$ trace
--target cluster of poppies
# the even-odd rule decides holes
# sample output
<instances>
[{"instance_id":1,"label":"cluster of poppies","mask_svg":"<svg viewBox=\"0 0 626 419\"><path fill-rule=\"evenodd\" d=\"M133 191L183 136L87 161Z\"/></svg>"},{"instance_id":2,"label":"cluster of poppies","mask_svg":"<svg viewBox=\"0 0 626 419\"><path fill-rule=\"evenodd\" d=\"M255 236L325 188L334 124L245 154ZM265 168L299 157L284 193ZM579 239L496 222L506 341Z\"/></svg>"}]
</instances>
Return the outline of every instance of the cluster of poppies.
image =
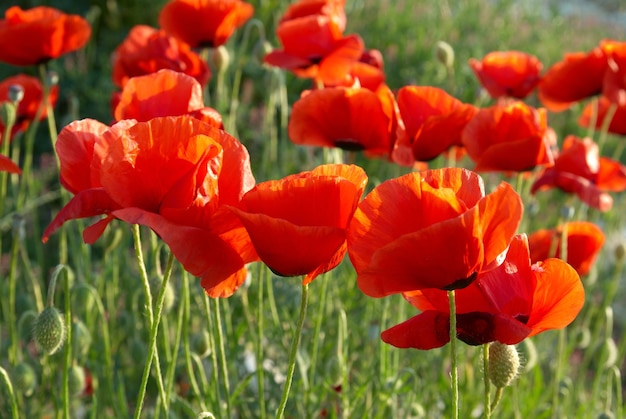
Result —
<instances>
[{"instance_id":1,"label":"cluster of poppies","mask_svg":"<svg viewBox=\"0 0 626 419\"><path fill-rule=\"evenodd\" d=\"M61 130L55 145L60 161L60 184L74 195L43 232L44 242L69 219L103 216L82 232L85 243L95 243L113 220L147 226L159 235L186 270L201 279L204 288L211 297L229 297L246 279L246 264L260 260L279 276L302 276L305 284L337 266L347 253L357 273L358 288L371 297L401 294L422 313L382 333L385 341L396 346L431 349L450 341L447 290L457 291L457 336L471 345L497 341L511 345L544 330L564 327L576 317L585 299L579 275L586 274L604 240L602 232L586 223L567 228L572 267L549 250L560 233L544 230L529 238L516 234L522 215L522 198L505 182L488 194L477 171L523 172L539 166L547 167L533 190L555 185L602 209L610 208L604 194L573 186L575 175L599 190L626 189L626 168L599 156L590 140L566 139L561 154L555 157L553 132L548 126L546 109L537 109L518 100L507 100L485 110L462 102L441 89L428 86L405 86L394 92L385 84L381 53L366 49L359 35L344 35L346 20L343 0L300 0L291 5L279 21L277 33L283 47L267 54L264 61L315 81L293 106L288 128L293 143L357 150L407 166L433 159L452 148L465 150L475 164L475 171L453 168L415 172L381 183L362 200L368 178L362 167L345 164L326 164L307 171L256 184L247 149L223 128L221 114L203 104L202 89L210 77L209 68L195 50L219 47L254 14L252 6L240 0L170 0L160 12L160 29L137 25L113 54L113 80L120 89L115 101L113 126L89 119L72 122ZM17 65L34 65L84 46L90 33L84 20L44 7L24 11L14 6L0 23L0 36L20 40L18 34L38 27L37 49L1 50L0 60ZM493 97L519 97L528 94L541 81L538 60L503 53L470 64ZM618 43L607 43L603 51L607 73L619 64ZM577 253L573 240L580 240L590 247Z\"/></svg>"}]
</instances>

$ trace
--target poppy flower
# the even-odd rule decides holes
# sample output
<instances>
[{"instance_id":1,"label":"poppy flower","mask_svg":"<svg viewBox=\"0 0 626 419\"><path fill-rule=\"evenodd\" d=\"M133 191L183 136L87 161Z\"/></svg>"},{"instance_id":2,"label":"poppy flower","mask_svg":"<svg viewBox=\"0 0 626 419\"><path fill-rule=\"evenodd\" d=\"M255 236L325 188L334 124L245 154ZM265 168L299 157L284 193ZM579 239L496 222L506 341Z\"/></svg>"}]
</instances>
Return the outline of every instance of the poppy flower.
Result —
<instances>
[{"instance_id":1,"label":"poppy flower","mask_svg":"<svg viewBox=\"0 0 626 419\"><path fill-rule=\"evenodd\" d=\"M202 285L211 297L223 297L231 295L245 280L246 273L245 264L258 259L245 230L226 205L238 205L241 198L254 184L247 151L237 140L225 132L187 115L156 118L146 122L124 120L110 127L93 120L76 121L62 130L55 145L60 160L61 184L75 195L59 212L43 233L43 242L64 223L72 219L105 215L103 219L85 229L83 236L85 243L94 243L113 219L146 226L154 230L168 246L187 271L202 278Z\"/></svg>"},{"instance_id":2,"label":"poppy flower","mask_svg":"<svg viewBox=\"0 0 626 419\"><path fill-rule=\"evenodd\" d=\"M167 69L182 72L194 78L203 86L209 81L211 74L207 64L194 52L190 49L189 45L169 35L165 31L161 31L145 25L138 25L133 27L126 38L116 49L113 54L113 83L119 87L123 87L130 78L156 72L161 69Z\"/></svg>"},{"instance_id":3,"label":"poppy flower","mask_svg":"<svg viewBox=\"0 0 626 419\"><path fill-rule=\"evenodd\" d=\"M556 112L569 108L572 104L597 95L602 92L604 78L607 67L607 60L605 54L599 46L588 52L567 53L562 60L551 66L543 76L538 86L538 96L543 105L550 110Z\"/></svg>"},{"instance_id":4,"label":"poppy flower","mask_svg":"<svg viewBox=\"0 0 626 419\"><path fill-rule=\"evenodd\" d=\"M567 263L575 269L581 277L588 274L605 242L605 236L601 229L596 225L590 222L582 221L566 223L567 243ZM553 229L542 229L533 233L528 237L531 261L534 263L551 257L560 258L561 252L562 228L555 228Z\"/></svg>"},{"instance_id":5,"label":"poppy flower","mask_svg":"<svg viewBox=\"0 0 626 419\"><path fill-rule=\"evenodd\" d=\"M348 236L348 252L357 274L358 287L366 294L373 297L381 297L392 294L428 288L449 289L463 288L472 282L483 268L491 264L506 249L520 222L523 208L520 198L510 185L503 182L490 195L485 195L482 179L476 173L460 168L447 168L419 173L415 172L386 181L373 189L359 205L351 224Z\"/></svg>"},{"instance_id":6,"label":"poppy flower","mask_svg":"<svg viewBox=\"0 0 626 419\"><path fill-rule=\"evenodd\" d=\"M575 136L571 135L564 140L561 152L555 161L553 166L545 169L533 184L531 189L531 193L555 187L569 193L575 193L585 204L603 211L607 211L611 209L613 201L610 195L606 191L616 192L626 190L626 168L617 161L603 157L599 157L598 145L590 138L581 139Z\"/></svg>"},{"instance_id":7,"label":"poppy flower","mask_svg":"<svg viewBox=\"0 0 626 419\"><path fill-rule=\"evenodd\" d=\"M383 68L384 65L382 55L379 50L372 49L364 51L359 60L354 63L342 82L331 84L325 84L324 87L362 87L375 92L379 89L383 88L386 77Z\"/></svg>"},{"instance_id":8,"label":"poppy flower","mask_svg":"<svg viewBox=\"0 0 626 419\"><path fill-rule=\"evenodd\" d=\"M495 341L509 345L516 344L527 338L547 330L564 328L574 320L584 304L584 290L578 275L572 267L558 259L548 259L531 265L529 256L528 243L525 235L517 235L512 240L503 263L493 269L480 273L475 281L466 288L456 291L456 304L457 338L470 345L479 345ZM440 290L429 289L404 293L405 299L423 312L385 331L380 335L383 341L399 348L413 348L425 350L441 347L449 342L449 304L447 294Z\"/></svg>"},{"instance_id":9,"label":"poppy flower","mask_svg":"<svg viewBox=\"0 0 626 419\"><path fill-rule=\"evenodd\" d=\"M297 76L303 78L311 78L323 84L330 85L342 84L354 65L361 57L364 50L363 40L357 35L342 36L342 32L333 19L324 15L309 15L281 22L277 29L277 35L281 42L283 48L269 52L264 58L264 63L291 71Z\"/></svg>"},{"instance_id":10,"label":"poppy flower","mask_svg":"<svg viewBox=\"0 0 626 419\"><path fill-rule=\"evenodd\" d=\"M405 127L404 135L399 136L398 142L411 149L416 161L428 161L432 160L453 146L462 146L461 139L462 131L478 110L473 105L465 104L450 95L441 89L429 86L405 86L398 91L397 96L399 111Z\"/></svg>"},{"instance_id":11,"label":"poppy flower","mask_svg":"<svg viewBox=\"0 0 626 419\"><path fill-rule=\"evenodd\" d=\"M225 44L236 29L240 27L252 17L254 10L252 5L239 0L172 0L165 4L159 15L159 25L171 35L183 41L193 47L206 47L215 48Z\"/></svg>"},{"instance_id":12,"label":"poppy flower","mask_svg":"<svg viewBox=\"0 0 626 419\"><path fill-rule=\"evenodd\" d=\"M66 14L52 7L40 6L23 11L19 6L12 6L6 10L4 19L0 20L0 61L17 66L24 66L44 63L65 54L82 48L88 41L91 35L91 27L85 19L77 15Z\"/></svg>"},{"instance_id":13,"label":"poppy flower","mask_svg":"<svg viewBox=\"0 0 626 419\"><path fill-rule=\"evenodd\" d=\"M616 103L611 103L610 100L603 96L600 96L594 105L594 103L589 103L584 107L578 120L579 125L586 128L590 127L592 120L595 120L595 128L598 130L602 129L606 118L610 115L612 119L608 123L607 131L610 133L623 136L626 136L626 104L621 106Z\"/></svg>"},{"instance_id":14,"label":"poppy flower","mask_svg":"<svg viewBox=\"0 0 626 419\"><path fill-rule=\"evenodd\" d=\"M282 276L293 276L304 275L303 284L308 284L319 275L332 269L340 263L346 252L346 241L347 229L367 182L367 177L362 168L352 165L334 164L318 166L311 171L291 175L281 179L261 183L245 194L239 207L233 209L246 228L261 260L275 273Z\"/></svg>"},{"instance_id":15,"label":"poppy flower","mask_svg":"<svg viewBox=\"0 0 626 419\"><path fill-rule=\"evenodd\" d=\"M280 19L279 23L295 19L312 15L321 15L329 17L334 23L340 32L344 32L346 25L345 4L345 0L300 0L289 5L287 9Z\"/></svg>"},{"instance_id":16,"label":"poppy flower","mask_svg":"<svg viewBox=\"0 0 626 419\"><path fill-rule=\"evenodd\" d=\"M40 81L37 77L21 74L5 78L0 84L0 102L9 100L9 91L12 86L20 86L23 92L23 96L18 105L16 111L16 120L12 129L11 138L18 132L25 131L30 123L33 121L41 104L43 96L43 89ZM58 98L59 85L54 85L51 89L48 97L51 105L54 106ZM47 113L45 105L42 109L40 119L46 119ZM4 127L2 119L0 122L0 136L4 135Z\"/></svg>"},{"instance_id":17,"label":"poppy flower","mask_svg":"<svg viewBox=\"0 0 626 419\"><path fill-rule=\"evenodd\" d=\"M496 99L502 97L511 97L519 99L523 99L530 94L540 81L540 73L543 67L538 58L530 54L518 51L497 51L491 52L484 56L482 60L477 60L473 58L469 58L469 64L482 85L487 91L492 98Z\"/></svg>"},{"instance_id":18,"label":"poppy flower","mask_svg":"<svg viewBox=\"0 0 626 419\"><path fill-rule=\"evenodd\" d=\"M626 106L626 42L618 42L609 40L605 40L600 43L600 47L604 52L607 58L607 70L604 77L602 94L612 103L622 106Z\"/></svg>"},{"instance_id":19,"label":"poppy flower","mask_svg":"<svg viewBox=\"0 0 626 419\"><path fill-rule=\"evenodd\" d=\"M0 155L0 171L3 172L13 173L17 174L21 174L21 170L11 159L6 156L2 155Z\"/></svg>"},{"instance_id":20,"label":"poppy flower","mask_svg":"<svg viewBox=\"0 0 626 419\"><path fill-rule=\"evenodd\" d=\"M516 101L508 104L498 104L488 108L480 109L464 129L462 135L462 142L471 158L476 164L474 171L509 171L518 172L531 170L538 165L551 165L553 161L550 145L555 139L553 130L548 127L546 110L542 108L537 109L529 106L520 101Z\"/></svg>"},{"instance_id":21,"label":"poppy flower","mask_svg":"<svg viewBox=\"0 0 626 419\"><path fill-rule=\"evenodd\" d=\"M175 116L188 114L204 121L217 128L223 128L221 115L215 109L204 106L202 95L202 86L193 78L186 74L166 69L151 74L131 78L124 87L114 111L114 116L117 121L124 119L134 119L138 121L146 121L156 117L165 116Z\"/></svg>"},{"instance_id":22,"label":"poppy flower","mask_svg":"<svg viewBox=\"0 0 626 419\"><path fill-rule=\"evenodd\" d=\"M373 156L389 155L391 148L391 128L393 124L393 112L384 95L388 88L378 93L373 92L368 89L355 87L353 88L336 87L307 91L293 105L288 127L289 138L296 144L313 146L334 147L356 151L362 150Z\"/></svg>"}]
</instances>

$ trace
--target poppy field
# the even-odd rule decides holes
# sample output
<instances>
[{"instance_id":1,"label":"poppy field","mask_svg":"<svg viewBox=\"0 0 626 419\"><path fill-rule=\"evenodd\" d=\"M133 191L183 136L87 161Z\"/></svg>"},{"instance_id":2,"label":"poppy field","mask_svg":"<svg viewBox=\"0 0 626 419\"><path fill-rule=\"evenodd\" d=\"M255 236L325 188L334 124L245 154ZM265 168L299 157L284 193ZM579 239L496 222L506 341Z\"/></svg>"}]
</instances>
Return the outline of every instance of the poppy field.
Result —
<instances>
[{"instance_id":1,"label":"poppy field","mask_svg":"<svg viewBox=\"0 0 626 419\"><path fill-rule=\"evenodd\" d=\"M611 13L626 13L618 2L602 16L565 15L557 8L515 1L231 0L94 0L87 2L23 2L0 6L0 418L624 418L626 347L625 331L626 185L626 28L610 19Z\"/></svg>"}]
</instances>

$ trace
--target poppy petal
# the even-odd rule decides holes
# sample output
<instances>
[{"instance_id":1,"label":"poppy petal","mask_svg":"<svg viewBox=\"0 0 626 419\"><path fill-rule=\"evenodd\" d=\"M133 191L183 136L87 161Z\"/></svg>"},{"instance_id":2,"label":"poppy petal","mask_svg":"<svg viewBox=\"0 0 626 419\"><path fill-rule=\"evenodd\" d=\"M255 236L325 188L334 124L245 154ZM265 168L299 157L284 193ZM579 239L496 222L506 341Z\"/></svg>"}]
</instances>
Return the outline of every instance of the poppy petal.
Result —
<instances>
[{"instance_id":1,"label":"poppy petal","mask_svg":"<svg viewBox=\"0 0 626 419\"><path fill-rule=\"evenodd\" d=\"M426 311L382 332L381 339L385 342L399 348L412 348L426 350L442 347L448 343L450 339L450 322L449 317L442 313L435 311Z\"/></svg>"}]
</instances>

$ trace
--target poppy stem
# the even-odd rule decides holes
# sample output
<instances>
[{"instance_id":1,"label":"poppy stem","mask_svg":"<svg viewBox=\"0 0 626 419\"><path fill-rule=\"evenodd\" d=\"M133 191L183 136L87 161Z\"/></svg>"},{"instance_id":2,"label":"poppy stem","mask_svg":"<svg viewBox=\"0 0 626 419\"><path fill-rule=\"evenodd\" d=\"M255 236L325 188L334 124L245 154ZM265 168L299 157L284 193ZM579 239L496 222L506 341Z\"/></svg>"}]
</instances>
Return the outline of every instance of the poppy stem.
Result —
<instances>
[{"instance_id":1,"label":"poppy stem","mask_svg":"<svg viewBox=\"0 0 626 419\"><path fill-rule=\"evenodd\" d=\"M276 414L276 419L281 419L284 417L284 413L292 382L295 369L298 348L301 336L308 303L308 284L302 286L301 304L299 317L297 323L295 333L293 337L289 358L289 363L287 375L281 401Z\"/></svg>"},{"instance_id":2,"label":"poppy stem","mask_svg":"<svg viewBox=\"0 0 626 419\"><path fill-rule=\"evenodd\" d=\"M484 386L484 415L485 419L491 418L491 390L489 374L489 344L487 343L482 345L483 370Z\"/></svg>"},{"instance_id":3,"label":"poppy stem","mask_svg":"<svg viewBox=\"0 0 626 419\"><path fill-rule=\"evenodd\" d=\"M232 418L233 416L231 410L231 401L230 386L228 372L228 366L226 358L223 333L222 328L222 323L219 303L221 301L217 298L213 300L215 304L211 304L215 321L216 334L215 337L217 346L221 370L223 377L224 397L226 405L227 416L225 417ZM208 296L204 297L208 299Z\"/></svg>"},{"instance_id":4,"label":"poppy stem","mask_svg":"<svg viewBox=\"0 0 626 419\"><path fill-rule=\"evenodd\" d=\"M452 419L458 419L459 414L458 368L457 365L457 349L456 342L457 338L456 321L456 312L455 291L453 290L448 291L448 295L450 310L450 345L451 367L452 404Z\"/></svg>"},{"instance_id":5,"label":"poppy stem","mask_svg":"<svg viewBox=\"0 0 626 419\"><path fill-rule=\"evenodd\" d=\"M12 384L11 380L6 370L0 366L0 375L5 384L6 389L9 397L11 407L12 419L19 419L19 409L17 400Z\"/></svg>"}]
</instances>

